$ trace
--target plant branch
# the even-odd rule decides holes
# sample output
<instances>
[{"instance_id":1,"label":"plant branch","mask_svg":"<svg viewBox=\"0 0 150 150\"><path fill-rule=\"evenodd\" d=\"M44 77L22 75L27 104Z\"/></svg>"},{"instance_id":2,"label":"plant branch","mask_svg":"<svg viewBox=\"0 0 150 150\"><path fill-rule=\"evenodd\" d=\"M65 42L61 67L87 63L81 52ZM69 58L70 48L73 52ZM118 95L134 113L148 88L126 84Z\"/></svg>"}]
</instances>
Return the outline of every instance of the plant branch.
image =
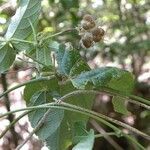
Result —
<instances>
[{"instance_id":1,"label":"plant branch","mask_svg":"<svg viewBox=\"0 0 150 150\"><path fill-rule=\"evenodd\" d=\"M12 88L5 91L1 94L0 93L0 98L14 90L26 85L31 84L38 81L47 81L52 79L56 76L53 75L52 76L46 77L42 77L35 79L30 80L28 81L15 86Z\"/></svg>"},{"instance_id":2,"label":"plant branch","mask_svg":"<svg viewBox=\"0 0 150 150\"><path fill-rule=\"evenodd\" d=\"M50 103L44 104L41 105L28 107L24 108L18 109L4 113L5 114L0 115L0 118L2 118L10 114L22 111L31 110L33 111L34 110L46 108L59 108L59 106L55 106L56 103L54 102Z\"/></svg>"},{"instance_id":3,"label":"plant branch","mask_svg":"<svg viewBox=\"0 0 150 150\"><path fill-rule=\"evenodd\" d=\"M100 91L94 90L88 90L92 92L91 93L99 94L100 92L104 92L110 95L111 96L120 96L125 99L129 99L131 101L129 102L134 101L133 103L135 104L136 102L136 104L146 108L146 109L150 110L150 104L150 100L145 99L141 97L126 93L121 92L108 87L100 87L98 90ZM70 79L67 80L63 82L58 83L61 85L67 84L66 83L70 82ZM83 92L83 94L85 90L82 90ZM88 93L87 91L87 93L85 92L87 95ZM79 91L81 91L80 89ZM146 103L147 105L145 105ZM147 106L148 104L149 106Z\"/></svg>"},{"instance_id":4,"label":"plant branch","mask_svg":"<svg viewBox=\"0 0 150 150\"><path fill-rule=\"evenodd\" d=\"M107 132L104 134L97 134L96 133L95 138L100 138L106 136L104 135L112 136L116 136L118 135L114 132Z\"/></svg>"},{"instance_id":5,"label":"plant branch","mask_svg":"<svg viewBox=\"0 0 150 150\"><path fill-rule=\"evenodd\" d=\"M131 131L141 136L146 139L150 140L150 136L144 133L133 127L129 126L129 125L115 119L109 117L105 115L92 111L81 107L66 103L63 102L62 101L60 106L63 106L67 108L68 111L70 109L72 111L78 112L82 114L84 114L95 119L96 119L100 118L113 123L117 125L121 126L129 130L130 131ZM122 132L123 136L125 133ZM114 129L114 128L115 127L111 128ZM110 127L109 124L108 126Z\"/></svg>"},{"instance_id":6,"label":"plant branch","mask_svg":"<svg viewBox=\"0 0 150 150\"><path fill-rule=\"evenodd\" d=\"M33 130L28 136L21 144L17 146L16 150L20 150L24 145L24 143L25 145L27 141L30 140L30 139L33 135L34 134L41 128L45 121L45 120L49 114L51 110L52 109L48 109L47 112L46 112L38 123L37 125Z\"/></svg>"},{"instance_id":7,"label":"plant branch","mask_svg":"<svg viewBox=\"0 0 150 150\"><path fill-rule=\"evenodd\" d=\"M146 139L150 140L150 136L130 126L122 122L109 117L99 113L97 113L93 111L91 111L87 109L77 106L62 102L60 103L56 103L52 102L54 103L48 103L44 105L42 105L30 107L25 108L16 110L14 111L8 112L0 116L1 117L3 117L9 114L10 113L14 113L20 111L29 110L33 110L45 108L54 108L67 110L76 112L80 113L84 115L86 115L95 119L103 123L111 128L117 132L121 133L120 132L120 130L116 127L110 123L107 121L109 121L115 124L123 127L141 136ZM126 135L126 134L122 132L121 131L122 135Z\"/></svg>"},{"instance_id":8,"label":"plant branch","mask_svg":"<svg viewBox=\"0 0 150 150\"><path fill-rule=\"evenodd\" d=\"M4 136L11 127L15 124L23 117L32 111L27 111L25 112L15 119L14 118L13 122L11 122L1 134L0 137L0 139Z\"/></svg>"},{"instance_id":9,"label":"plant branch","mask_svg":"<svg viewBox=\"0 0 150 150\"><path fill-rule=\"evenodd\" d=\"M65 30L52 35L50 35L44 38L43 41L46 40L47 40L54 37L64 34L68 32L77 31L75 28L71 28L66 30Z\"/></svg>"},{"instance_id":10,"label":"plant branch","mask_svg":"<svg viewBox=\"0 0 150 150\"><path fill-rule=\"evenodd\" d=\"M107 92L111 94L120 96L126 99L129 99L144 103L145 104L150 105L150 101L140 97L133 95L125 93L125 94L121 92L115 90L107 87L103 87L105 88L101 88L105 91L103 92ZM150 109L150 107L147 108Z\"/></svg>"},{"instance_id":11,"label":"plant branch","mask_svg":"<svg viewBox=\"0 0 150 150\"><path fill-rule=\"evenodd\" d=\"M12 126L8 129L10 129L11 135L12 135L14 144L17 146L18 142L18 135L15 130L13 126ZM4 92L7 91L7 83L6 74L1 74L2 84ZM8 112L10 111L10 100L8 94L5 94L5 98L4 96L5 101L5 105ZM14 118L13 114L9 114L8 117L9 122L12 123L14 119Z\"/></svg>"},{"instance_id":12,"label":"plant branch","mask_svg":"<svg viewBox=\"0 0 150 150\"><path fill-rule=\"evenodd\" d=\"M98 90L100 91L92 90L78 90L74 91L71 93L66 94L65 96L66 98L72 96L72 95L85 94L100 94L101 92L105 92L107 94L112 96L117 95L118 95L124 98L125 99L129 99L129 102L136 104L149 110L150 110L150 106L147 105L150 105L150 101L147 100L137 96L131 95L124 95L121 93L117 93L119 92L112 89L106 88L102 88L100 89ZM31 80L16 86L8 90L1 94L0 93L0 98L12 91L25 85L30 84L37 81L44 80L51 80L49 79L54 78L53 74L52 76L48 77L44 77L36 79Z\"/></svg>"},{"instance_id":13,"label":"plant branch","mask_svg":"<svg viewBox=\"0 0 150 150\"><path fill-rule=\"evenodd\" d=\"M45 67L47 67L45 64L30 56L24 53L25 56L31 59L39 64L40 64Z\"/></svg>"},{"instance_id":14,"label":"plant branch","mask_svg":"<svg viewBox=\"0 0 150 150\"><path fill-rule=\"evenodd\" d=\"M75 96L81 94L102 94L100 93L104 92L109 95L112 96L118 95L123 97L124 99L128 99L129 102L132 103L136 104L149 110L150 110L150 106L147 105L142 103L143 102L136 101L139 97L134 98L134 100L130 99L133 98L133 94L131 97L131 95L128 97L121 95L116 92L113 91L113 93L110 89L109 91L105 89L100 89L100 91L92 90L78 90L71 92L67 94L61 98L60 97L60 101L64 101L62 100L70 97L73 96ZM146 102L148 101L147 99Z\"/></svg>"},{"instance_id":15,"label":"plant branch","mask_svg":"<svg viewBox=\"0 0 150 150\"><path fill-rule=\"evenodd\" d=\"M90 122L97 131L102 135L103 135L106 140L117 150L122 150L124 149L117 144L119 143L116 143L107 133L106 135L106 131L94 120L91 120Z\"/></svg>"},{"instance_id":16,"label":"plant branch","mask_svg":"<svg viewBox=\"0 0 150 150\"><path fill-rule=\"evenodd\" d=\"M132 145L134 143L135 144L142 150L147 150L143 147L144 146L139 143L140 142L135 141L137 140L131 137L132 136L125 134L127 135L124 135L126 138L132 142ZM99 138L104 137L105 134L107 137L107 135L112 136L119 136L114 132L108 132L107 134L107 132L104 134L97 134L96 133L95 138Z\"/></svg>"}]
</instances>

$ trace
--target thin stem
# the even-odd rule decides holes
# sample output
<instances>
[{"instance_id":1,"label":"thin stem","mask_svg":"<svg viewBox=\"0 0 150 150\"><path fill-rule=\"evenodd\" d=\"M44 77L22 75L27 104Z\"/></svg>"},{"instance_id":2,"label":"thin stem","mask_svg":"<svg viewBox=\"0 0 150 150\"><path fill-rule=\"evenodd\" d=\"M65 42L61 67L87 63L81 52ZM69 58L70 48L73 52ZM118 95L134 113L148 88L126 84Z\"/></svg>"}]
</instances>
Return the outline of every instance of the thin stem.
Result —
<instances>
[{"instance_id":1,"label":"thin stem","mask_svg":"<svg viewBox=\"0 0 150 150\"><path fill-rule=\"evenodd\" d=\"M24 108L18 109L4 113L5 114L0 115L0 118L2 118L10 114L22 111L30 110L34 110L46 108L59 108L59 106L57 106L56 102L51 102L53 103L48 103L36 106L33 106Z\"/></svg>"},{"instance_id":2,"label":"thin stem","mask_svg":"<svg viewBox=\"0 0 150 150\"><path fill-rule=\"evenodd\" d=\"M13 138L13 141L15 145L18 145L18 135L13 126L12 126L8 129L10 129L11 134ZM2 82L2 84L4 92L7 91L7 85L8 87L7 82L6 74L1 74ZM8 94L5 94L4 101L5 99L4 103L5 101L5 105L8 112L10 111L10 100ZM9 114L7 119L8 119L10 123L13 122L14 118L13 114Z\"/></svg>"},{"instance_id":3,"label":"thin stem","mask_svg":"<svg viewBox=\"0 0 150 150\"><path fill-rule=\"evenodd\" d=\"M150 136L130 126L124 123L109 117L93 111L91 111L87 109L77 106L62 102L60 103L49 103L45 105L41 105L32 107L22 108L24 109L19 109L14 111L8 112L0 116L1 117L3 117L9 114L10 113L14 113L20 111L29 110L33 110L45 108L54 108L67 110L77 112L88 116L98 120L102 122L106 125L108 126L117 132L120 132L120 130L116 127L110 123L106 121L109 121L116 124L117 125L121 126L128 129L129 130L141 136L146 139L150 140ZM125 133L122 132L123 136Z\"/></svg>"},{"instance_id":4,"label":"thin stem","mask_svg":"<svg viewBox=\"0 0 150 150\"><path fill-rule=\"evenodd\" d=\"M106 136L104 135L113 136L117 136L115 132L107 132L104 134L97 134L96 133L95 138L100 138Z\"/></svg>"},{"instance_id":5,"label":"thin stem","mask_svg":"<svg viewBox=\"0 0 150 150\"><path fill-rule=\"evenodd\" d=\"M14 71L7 71L2 74L7 74L16 73L20 71L23 71L31 69L37 69L34 67L28 67L25 69L21 69Z\"/></svg>"},{"instance_id":6,"label":"thin stem","mask_svg":"<svg viewBox=\"0 0 150 150\"><path fill-rule=\"evenodd\" d=\"M100 94L100 92L104 92L110 95L111 96L120 96L125 99L129 99L131 103L132 100L133 102L133 103L145 108L149 110L150 110L150 100L145 99L137 96L121 92L108 87L103 87L99 88L99 91L93 90L89 90L89 92L94 93L92 94L96 93L94 94ZM62 85L63 85L71 81L69 79L64 82L58 83ZM77 90L79 91L83 91L84 94L84 92L88 94L88 91L86 92L86 90Z\"/></svg>"},{"instance_id":7,"label":"thin stem","mask_svg":"<svg viewBox=\"0 0 150 150\"><path fill-rule=\"evenodd\" d=\"M131 136L130 136L126 134L124 136L130 141L135 144L140 148L143 150L147 150L142 146L144 145L141 145L138 141L137 143L136 139Z\"/></svg>"},{"instance_id":8,"label":"thin stem","mask_svg":"<svg viewBox=\"0 0 150 150\"><path fill-rule=\"evenodd\" d=\"M68 29L57 33L56 34L50 35L44 38L43 41L48 39L51 38L64 34L68 32L76 31L76 29L74 28L70 28L72 29Z\"/></svg>"},{"instance_id":9,"label":"thin stem","mask_svg":"<svg viewBox=\"0 0 150 150\"><path fill-rule=\"evenodd\" d=\"M39 64L40 64L45 67L47 67L45 64L30 56L24 53L25 56L31 59Z\"/></svg>"},{"instance_id":10,"label":"thin stem","mask_svg":"<svg viewBox=\"0 0 150 150\"><path fill-rule=\"evenodd\" d=\"M71 97L69 96L80 94L80 93L83 94L81 93L86 94L92 94L90 93L97 94L101 94L99 93L104 92L112 96L118 95L123 97L125 99L129 99L129 102L131 102L147 109L150 110L150 106L147 106L150 105L150 102L147 100L140 97L139 97L132 95L124 96L126 95L121 94L116 91L112 90L114 89L105 88L101 88L101 89L98 90L100 91L90 90L77 90L67 94L66 97ZM0 95L0 98L12 91L25 85L28 84L35 82L39 80L50 80L46 78L48 77L42 77L44 78L40 78L28 81L24 83L14 87L15 88L12 88L6 91ZM55 77L52 74L53 78ZM144 104L142 103L147 103L145 104ZM147 104L148 104L149 105L145 105Z\"/></svg>"},{"instance_id":11,"label":"thin stem","mask_svg":"<svg viewBox=\"0 0 150 150\"><path fill-rule=\"evenodd\" d=\"M103 87L105 88L101 88L106 92L111 93L111 94L120 96L126 99L128 99L129 97L129 99L144 103L145 104L150 105L150 101L140 97L133 95L129 94L125 94L110 88L106 87Z\"/></svg>"},{"instance_id":12,"label":"thin stem","mask_svg":"<svg viewBox=\"0 0 150 150\"><path fill-rule=\"evenodd\" d=\"M52 109L48 109L47 112L46 112L38 123L37 125L33 130L28 136L21 144L17 146L16 150L20 150L24 145L24 143L25 145L27 141L30 140L30 139L33 135L34 134L41 128L45 121L45 120L49 114L51 110Z\"/></svg>"},{"instance_id":13,"label":"thin stem","mask_svg":"<svg viewBox=\"0 0 150 150\"><path fill-rule=\"evenodd\" d=\"M11 122L1 134L0 137L0 139L4 136L11 127L15 124L23 117L32 111L27 111L25 112L15 119L14 118L13 122Z\"/></svg>"},{"instance_id":14,"label":"thin stem","mask_svg":"<svg viewBox=\"0 0 150 150\"><path fill-rule=\"evenodd\" d=\"M33 35L35 44L34 47L35 45L36 55L36 60L40 60L38 58L38 44L37 35L34 27L30 19L27 20L29 21L32 31L33 31ZM39 77L39 76L40 72L39 74L40 69L39 66L39 62L36 61L36 67L38 71L37 72L37 77Z\"/></svg>"},{"instance_id":15,"label":"thin stem","mask_svg":"<svg viewBox=\"0 0 150 150\"><path fill-rule=\"evenodd\" d=\"M100 91L92 90L77 90L69 93L64 96L65 97L60 98L61 101L63 101L63 99L70 98L68 97L75 96L81 94L102 94L100 93L104 92L109 95L111 96L118 95L120 96L121 95L116 92L115 94L113 91L113 93L104 89L100 89ZM128 101L132 103L136 104L149 110L150 110L150 106L149 106L138 101L132 100L131 98L127 97L125 97L123 96L124 99L130 99Z\"/></svg>"},{"instance_id":16,"label":"thin stem","mask_svg":"<svg viewBox=\"0 0 150 150\"><path fill-rule=\"evenodd\" d=\"M47 81L52 79L56 76L53 75L52 76L46 77L42 77L35 79L33 79L29 81L25 82L13 87L13 88L7 90L1 94L0 93L0 98L12 91L26 85L31 84L38 81Z\"/></svg>"},{"instance_id":17,"label":"thin stem","mask_svg":"<svg viewBox=\"0 0 150 150\"><path fill-rule=\"evenodd\" d=\"M28 61L23 59L19 57L17 57L18 59L26 63L35 64L34 62Z\"/></svg>"},{"instance_id":18,"label":"thin stem","mask_svg":"<svg viewBox=\"0 0 150 150\"><path fill-rule=\"evenodd\" d=\"M90 116L90 114L92 118L96 119L98 117L99 119L99 117L106 120L111 122L115 124L123 127L141 136L146 139L150 140L150 136L142 132L137 129L130 126L122 122L117 120L104 115L103 114L97 113L93 111L77 106L70 104L62 102L61 101L62 106L69 108L73 109L71 110L77 112L78 112L82 114L84 114Z\"/></svg>"},{"instance_id":19,"label":"thin stem","mask_svg":"<svg viewBox=\"0 0 150 150\"><path fill-rule=\"evenodd\" d=\"M102 134L107 141L117 150L123 150L123 148L119 145L117 145L119 144L115 142L110 136L106 134L106 132L95 120L91 120L90 122L97 131Z\"/></svg>"},{"instance_id":20,"label":"thin stem","mask_svg":"<svg viewBox=\"0 0 150 150\"><path fill-rule=\"evenodd\" d=\"M142 102L147 104L150 105L150 100L147 100L141 97L133 95L130 95L130 98L134 100Z\"/></svg>"},{"instance_id":21,"label":"thin stem","mask_svg":"<svg viewBox=\"0 0 150 150\"><path fill-rule=\"evenodd\" d=\"M37 39L36 32L32 23L30 19L28 19L30 25L33 32L34 40L36 42L37 42ZM36 43L36 44L37 44L38 43Z\"/></svg>"},{"instance_id":22,"label":"thin stem","mask_svg":"<svg viewBox=\"0 0 150 150\"><path fill-rule=\"evenodd\" d=\"M140 148L143 150L146 150L143 146L129 135L125 134L127 135L124 135L126 138L135 144ZM104 137L104 135L112 136L116 136L118 135L114 132L107 132L104 134L97 134L96 133L95 138L100 138Z\"/></svg>"}]
</instances>

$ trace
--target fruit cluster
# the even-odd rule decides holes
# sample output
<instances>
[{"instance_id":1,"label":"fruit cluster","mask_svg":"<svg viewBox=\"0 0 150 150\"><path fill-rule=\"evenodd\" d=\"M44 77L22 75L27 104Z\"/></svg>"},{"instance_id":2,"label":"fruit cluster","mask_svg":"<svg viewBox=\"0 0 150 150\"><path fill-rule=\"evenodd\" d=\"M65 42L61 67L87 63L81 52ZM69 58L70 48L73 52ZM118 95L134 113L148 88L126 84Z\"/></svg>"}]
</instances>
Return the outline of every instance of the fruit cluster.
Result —
<instances>
[{"instance_id":1,"label":"fruit cluster","mask_svg":"<svg viewBox=\"0 0 150 150\"><path fill-rule=\"evenodd\" d=\"M79 34L81 37L80 43L83 48L88 48L92 46L94 46L92 45L96 42L98 42L103 39L105 32L101 27L97 26L95 21L93 17L92 16L87 14L87 15L84 16L81 22L81 24L79 28Z\"/></svg>"}]
</instances>

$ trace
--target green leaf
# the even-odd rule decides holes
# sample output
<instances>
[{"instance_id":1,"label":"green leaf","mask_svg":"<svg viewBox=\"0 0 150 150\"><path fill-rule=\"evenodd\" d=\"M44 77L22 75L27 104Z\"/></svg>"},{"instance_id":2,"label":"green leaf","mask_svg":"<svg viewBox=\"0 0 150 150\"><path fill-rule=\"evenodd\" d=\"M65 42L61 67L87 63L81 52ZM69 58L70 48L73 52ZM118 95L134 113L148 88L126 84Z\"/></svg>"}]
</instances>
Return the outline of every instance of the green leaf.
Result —
<instances>
[{"instance_id":1,"label":"green leaf","mask_svg":"<svg viewBox=\"0 0 150 150\"><path fill-rule=\"evenodd\" d=\"M80 59L82 60L77 61L74 65L70 70L69 76L71 77L75 77L75 76L80 74L82 71L82 73L90 70L89 66L87 64L84 60Z\"/></svg>"},{"instance_id":2,"label":"green leaf","mask_svg":"<svg viewBox=\"0 0 150 150\"><path fill-rule=\"evenodd\" d=\"M52 65L51 56L51 51L45 44L43 47L39 47L37 50L37 58L36 59L43 64L48 67L50 67Z\"/></svg>"},{"instance_id":3,"label":"green leaf","mask_svg":"<svg viewBox=\"0 0 150 150\"><path fill-rule=\"evenodd\" d=\"M77 122L82 121L86 124L88 120L88 117L85 116L80 114L68 111L65 111L64 113L64 117L58 130L49 137L46 140L47 146L54 150L62 150L67 149L71 144L72 146L73 141L74 131L74 123ZM83 95L81 93L81 95L77 97L78 96L73 96L65 100L65 101L70 103L76 105L89 109L91 109L93 102L93 96L89 96ZM72 86L73 85L69 83L60 87L61 90L60 93L62 96L76 89Z\"/></svg>"},{"instance_id":4,"label":"green leaf","mask_svg":"<svg viewBox=\"0 0 150 150\"><path fill-rule=\"evenodd\" d=\"M29 101L35 92L36 93L37 91L41 91L43 90L51 92L51 94L55 94L56 91L60 92L59 91L58 80L55 78L47 80L45 80L39 81L41 80L34 82L33 82L27 85L26 86L24 90L24 98L28 104L29 102Z\"/></svg>"},{"instance_id":5,"label":"green leaf","mask_svg":"<svg viewBox=\"0 0 150 150\"><path fill-rule=\"evenodd\" d=\"M92 150L94 145L94 138L95 140L94 135L94 131L93 130L89 130L91 131L86 135L88 136L84 137L75 147L74 146L72 150Z\"/></svg>"},{"instance_id":6,"label":"green leaf","mask_svg":"<svg viewBox=\"0 0 150 150\"><path fill-rule=\"evenodd\" d=\"M126 115L130 114L129 113L129 112L126 107L125 102L125 101L122 97L116 96L114 96L112 100L114 110L119 113Z\"/></svg>"},{"instance_id":7,"label":"green leaf","mask_svg":"<svg viewBox=\"0 0 150 150\"><path fill-rule=\"evenodd\" d=\"M50 135L46 140L46 143L47 147L51 150L59 150L59 140L60 132L60 128L58 128L52 135L51 133L51 137Z\"/></svg>"},{"instance_id":8,"label":"green leaf","mask_svg":"<svg viewBox=\"0 0 150 150\"><path fill-rule=\"evenodd\" d=\"M86 124L89 118L84 115L83 115L76 113L68 111L65 111L64 116L64 118L60 127L60 135L59 146L60 144L59 150L63 150L68 148L73 143L74 127L74 123L77 122L82 121ZM77 96L73 96L67 99L66 98L66 102L79 106L85 108L90 109L92 108L94 96L93 95L89 96L88 94L88 96L84 94L81 94ZM67 84L60 87L61 91L61 95L64 95L70 92L75 90L75 89L70 82Z\"/></svg>"},{"instance_id":9,"label":"green leaf","mask_svg":"<svg viewBox=\"0 0 150 150\"><path fill-rule=\"evenodd\" d=\"M12 47L11 48L9 44L5 43L0 43L0 73L2 73L9 69L10 67L13 63L15 59L16 55L16 54L13 48Z\"/></svg>"},{"instance_id":10,"label":"green leaf","mask_svg":"<svg viewBox=\"0 0 150 150\"><path fill-rule=\"evenodd\" d=\"M13 38L20 39L24 39L28 37L31 33L32 30L29 21L30 20L33 25L37 24L37 19L39 15L41 8L41 0L20 0L19 6L15 14L11 19L8 29L5 36L7 40L8 39Z\"/></svg>"},{"instance_id":11,"label":"green leaf","mask_svg":"<svg viewBox=\"0 0 150 150\"><path fill-rule=\"evenodd\" d=\"M67 0L61 0L61 3L64 9L66 10L72 8L78 8L79 6L79 0L73 1L75 0L71 0L65 1Z\"/></svg>"},{"instance_id":12,"label":"green leaf","mask_svg":"<svg viewBox=\"0 0 150 150\"><path fill-rule=\"evenodd\" d=\"M113 89L117 90L126 94L127 93L131 93L133 91L134 85L134 79L133 74L127 71L121 69L113 68L116 69L116 77L113 77L110 82L108 86L112 88Z\"/></svg>"},{"instance_id":13,"label":"green leaf","mask_svg":"<svg viewBox=\"0 0 150 150\"><path fill-rule=\"evenodd\" d=\"M44 140L46 139L55 133L58 129L63 119L64 115L64 111L59 109L51 109L51 110L48 115L48 116L45 121L43 126L36 132L36 135L38 135L40 139ZM29 106L37 106L45 103L50 99L52 99L51 95L48 92L44 91L39 91L34 94L31 99L30 102ZM30 113L29 114L29 121L30 121L33 128L35 128L39 121L44 115L45 113L48 109L38 109L40 110L36 110Z\"/></svg>"},{"instance_id":14,"label":"green leaf","mask_svg":"<svg viewBox=\"0 0 150 150\"><path fill-rule=\"evenodd\" d=\"M56 58L58 65L58 71L61 75L68 76L73 76L78 74L82 72L82 71L86 71L90 70L89 66L83 61L78 51L74 49L70 46L67 46L63 44L62 43L56 51L55 50L56 54Z\"/></svg>"},{"instance_id":15,"label":"green leaf","mask_svg":"<svg viewBox=\"0 0 150 150\"><path fill-rule=\"evenodd\" d=\"M25 98L26 102L30 102L29 101L35 92L36 93L38 91L44 90L42 91L48 91L52 93L56 91L60 92L59 91L59 88L57 79L55 78L48 80L37 81L27 85L26 86L24 90L24 100Z\"/></svg>"},{"instance_id":16,"label":"green leaf","mask_svg":"<svg viewBox=\"0 0 150 150\"><path fill-rule=\"evenodd\" d=\"M132 74L128 72L127 71L112 67L103 67L105 68L101 68L88 71L84 72L80 74L76 77L72 79L71 78L72 83L76 88L80 89L84 89L86 88L88 84L90 84L95 88L105 87L109 87L116 90L123 92L125 92L130 93L133 88L134 81L133 78Z\"/></svg>"},{"instance_id":17,"label":"green leaf","mask_svg":"<svg viewBox=\"0 0 150 150\"><path fill-rule=\"evenodd\" d=\"M42 91L39 91L35 93L34 94L31 98L29 103L26 104L29 106L37 106L43 104L47 103L46 102L46 92ZM38 109L40 110L36 110L31 113L29 113L28 117L29 115L29 121L30 121L33 128L35 127L43 115L46 111L46 109Z\"/></svg>"},{"instance_id":18,"label":"green leaf","mask_svg":"<svg viewBox=\"0 0 150 150\"><path fill-rule=\"evenodd\" d=\"M78 122L76 122L74 123L73 138L73 143L76 144L80 142L82 140L87 136L88 132L86 129L86 123L82 121Z\"/></svg>"},{"instance_id":19,"label":"green leaf","mask_svg":"<svg viewBox=\"0 0 150 150\"><path fill-rule=\"evenodd\" d=\"M13 47L15 47L15 48L18 52L23 51L31 50L30 51L32 50L32 52L35 48L33 44L31 43L27 43L14 41L12 43Z\"/></svg>"},{"instance_id":20,"label":"green leaf","mask_svg":"<svg viewBox=\"0 0 150 150\"><path fill-rule=\"evenodd\" d=\"M44 126L41 128L36 133L39 137L40 139L45 140L53 135L57 130L60 126L64 116L64 111L60 109L51 109L51 111L48 116L45 122L44 121Z\"/></svg>"}]
</instances>

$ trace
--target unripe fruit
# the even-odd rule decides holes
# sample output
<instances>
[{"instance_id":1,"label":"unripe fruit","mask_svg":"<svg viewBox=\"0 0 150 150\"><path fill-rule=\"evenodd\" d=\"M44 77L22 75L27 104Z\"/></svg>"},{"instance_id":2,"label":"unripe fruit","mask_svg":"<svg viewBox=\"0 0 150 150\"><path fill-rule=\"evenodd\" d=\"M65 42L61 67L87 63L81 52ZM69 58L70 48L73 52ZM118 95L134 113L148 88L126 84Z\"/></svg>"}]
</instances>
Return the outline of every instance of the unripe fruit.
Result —
<instances>
[{"instance_id":1,"label":"unripe fruit","mask_svg":"<svg viewBox=\"0 0 150 150\"><path fill-rule=\"evenodd\" d=\"M81 46L88 48L92 46L93 44L93 37L91 33L87 33L82 37L81 42Z\"/></svg>"}]
</instances>

